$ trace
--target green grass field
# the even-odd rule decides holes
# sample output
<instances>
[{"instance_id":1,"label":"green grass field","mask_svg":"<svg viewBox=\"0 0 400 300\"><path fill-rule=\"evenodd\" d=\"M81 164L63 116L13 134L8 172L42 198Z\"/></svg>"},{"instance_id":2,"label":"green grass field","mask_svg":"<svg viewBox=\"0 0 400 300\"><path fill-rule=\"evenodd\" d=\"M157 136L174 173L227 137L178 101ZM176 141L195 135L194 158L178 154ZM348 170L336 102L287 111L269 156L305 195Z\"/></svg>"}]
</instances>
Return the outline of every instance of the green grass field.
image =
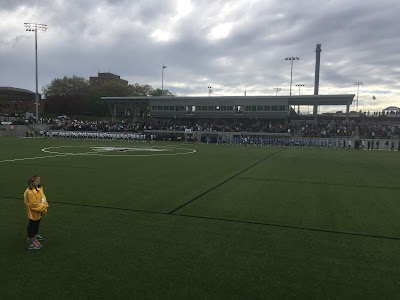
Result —
<instances>
[{"instance_id":1,"label":"green grass field","mask_svg":"<svg viewBox=\"0 0 400 300\"><path fill-rule=\"evenodd\" d=\"M333 298L397 298L400 293L400 153L387 151L362 151L343 149L304 149L173 143L106 142L11 138L1 138L0 143L0 235L2 243L0 250L0 299L54 298L86 298L239 299L296 298L316 299ZM27 218L23 202L23 194L28 176L40 174L50 206L48 214L42 218L40 233L46 238L43 249L36 251L28 250L26 240ZM130 148L123 151L98 147Z\"/></svg>"}]
</instances>

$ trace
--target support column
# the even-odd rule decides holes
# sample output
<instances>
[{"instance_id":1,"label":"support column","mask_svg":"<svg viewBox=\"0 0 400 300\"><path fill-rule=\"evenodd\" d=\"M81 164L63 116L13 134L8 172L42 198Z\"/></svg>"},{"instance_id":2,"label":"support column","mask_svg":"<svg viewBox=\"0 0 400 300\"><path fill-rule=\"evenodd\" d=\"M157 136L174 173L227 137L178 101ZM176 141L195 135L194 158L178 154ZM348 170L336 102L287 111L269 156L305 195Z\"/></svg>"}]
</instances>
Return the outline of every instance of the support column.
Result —
<instances>
[{"instance_id":1,"label":"support column","mask_svg":"<svg viewBox=\"0 0 400 300\"><path fill-rule=\"evenodd\" d=\"M315 104L313 106L313 112L314 122L316 125L317 121L318 107L318 106L319 105Z\"/></svg>"},{"instance_id":2,"label":"support column","mask_svg":"<svg viewBox=\"0 0 400 300\"><path fill-rule=\"evenodd\" d=\"M110 102L107 101L107 103L109 107L112 119L112 122L116 121L115 120L115 111L113 112ZM115 109L115 106L114 107Z\"/></svg>"},{"instance_id":3,"label":"support column","mask_svg":"<svg viewBox=\"0 0 400 300\"><path fill-rule=\"evenodd\" d=\"M131 102L129 102L130 110L132 119L135 120L135 116L136 118L135 114L134 109Z\"/></svg>"}]
</instances>

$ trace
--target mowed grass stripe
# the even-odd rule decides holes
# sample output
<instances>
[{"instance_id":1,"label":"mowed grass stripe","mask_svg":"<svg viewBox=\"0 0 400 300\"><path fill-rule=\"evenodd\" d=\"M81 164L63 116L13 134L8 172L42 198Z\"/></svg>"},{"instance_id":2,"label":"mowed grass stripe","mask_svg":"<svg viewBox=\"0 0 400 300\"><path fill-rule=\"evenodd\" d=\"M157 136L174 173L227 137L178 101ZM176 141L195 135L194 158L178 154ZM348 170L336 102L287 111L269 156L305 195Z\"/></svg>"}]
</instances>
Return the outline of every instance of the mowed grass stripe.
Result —
<instances>
[{"instance_id":1,"label":"mowed grass stripe","mask_svg":"<svg viewBox=\"0 0 400 300\"><path fill-rule=\"evenodd\" d=\"M282 224L267 223L252 221L238 220L221 218L201 216L194 215L180 214L173 214L176 216L188 217L195 218L220 221L229 222L248 224L267 226L283 228L301 230L317 232L328 233L348 235L354 236L374 238L383 239L396 240L400 241L400 237L377 235L362 233L354 232L338 231L322 229L295 226Z\"/></svg>"},{"instance_id":2,"label":"mowed grass stripe","mask_svg":"<svg viewBox=\"0 0 400 300\"><path fill-rule=\"evenodd\" d=\"M370 234L357 232L343 231L339 231L307 227L303 227L284 224L270 223L261 222L245 220L241 220L222 218L213 217L196 215L182 214L172 214L165 212L153 211L136 209L117 207L84 204L80 203L72 203L52 201L50 202L52 203L70 206L77 206L81 207L94 208L115 210L137 212L142 213L163 215L192 218L206 220L218 221L245 224L249 225L266 226L306 231L335 234L339 234L362 237L393 240L399 240L400 242L400 237L387 236ZM15 199L20 200L20 198L12 197L0 196L0 198L11 199Z\"/></svg>"},{"instance_id":3,"label":"mowed grass stripe","mask_svg":"<svg viewBox=\"0 0 400 300\"><path fill-rule=\"evenodd\" d=\"M260 160L241 171L233 175L222 182L216 185L204 192L188 201L174 209L169 212L169 214L172 214L189 204L201 197L221 186L241 174L245 172L269 158L279 153L285 149L280 149L280 150L269 155Z\"/></svg>"},{"instance_id":4,"label":"mowed grass stripe","mask_svg":"<svg viewBox=\"0 0 400 300\"><path fill-rule=\"evenodd\" d=\"M365 295L374 298L394 298L398 293L399 287L396 280L400 263L398 256L400 242L392 240L379 240L345 235L319 234L308 231L295 231L291 229L185 218L107 210L80 208L76 206L65 206L61 209L54 209L44 220L41 232L46 235L45 247L40 251L32 252L27 251L24 235L25 219L20 217L24 209L16 202L9 205L10 211L0 213L3 239L7 241L7 247L2 248L0 258L5 276L3 281L1 294L4 299L22 298L29 293L32 299L42 297L44 293L39 282L47 282L46 296L50 298L65 299L77 298L84 299L112 297L122 298L171 299L221 299L296 298L327 298L334 294L341 298L359 298ZM21 269L36 276L21 276ZM61 232L67 223L69 229ZM342 287L335 293L338 286Z\"/></svg>"},{"instance_id":5,"label":"mowed grass stripe","mask_svg":"<svg viewBox=\"0 0 400 300\"><path fill-rule=\"evenodd\" d=\"M330 183L311 181L303 181L291 180L277 179L259 178L241 177L237 177L234 179L249 180L261 181L280 182L286 183L307 184L323 185L332 186L351 187L362 188L381 189L396 190L400 190L400 187L377 186L365 185L344 184L340 183Z\"/></svg>"}]
</instances>

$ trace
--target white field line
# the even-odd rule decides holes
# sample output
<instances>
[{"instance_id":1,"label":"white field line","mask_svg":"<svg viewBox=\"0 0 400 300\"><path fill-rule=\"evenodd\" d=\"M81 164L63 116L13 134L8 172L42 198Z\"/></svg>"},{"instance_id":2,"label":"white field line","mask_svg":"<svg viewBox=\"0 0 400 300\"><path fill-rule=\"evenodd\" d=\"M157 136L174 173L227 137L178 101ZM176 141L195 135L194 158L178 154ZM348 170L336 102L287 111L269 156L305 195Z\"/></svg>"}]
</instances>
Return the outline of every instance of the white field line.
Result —
<instances>
[{"instance_id":1,"label":"white field line","mask_svg":"<svg viewBox=\"0 0 400 300\"><path fill-rule=\"evenodd\" d=\"M50 155L38 157L22 158L13 159L1 160L0 163L9 162L21 161L28 160L33 160L46 158L61 157L73 155L76 155L74 154L62 154L64 155L59 154L57 155Z\"/></svg>"},{"instance_id":2,"label":"white field line","mask_svg":"<svg viewBox=\"0 0 400 300\"><path fill-rule=\"evenodd\" d=\"M145 154L126 154L122 155L114 154L106 154L95 152L67 153L70 155L85 155L94 156L117 157L140 157L163 156L170 156L185 155L194 153L198 152L194 149L186 148L166 147L158 146L153 146L153 148L162 148L170 150L178 149L181 150L185 150L188 152L174 153L167 153ZM57 151L51 150L50 149L70 148L81 147L103 147L100 145L83 145L85 146L78 145L80 146L56 146L44 148L41 150L44 152L54 154L61 154L63 153ZM119 145L120 146L107 146L110 147L123 147Z\"/></svg>"},{"instance_id":3,"label":"white field line","mask_svg":"<svg viewBox=\"0 0 400 300\"><path fill-rule=\"evenodd\" d=\"M194 149L184 148L179 148L189 151L184 153L180 153L146 154L121 155L103 154L91 152L75 153L63 153L54 151L54 152L47 150L49 149L73 147L94 147L92 146L59 146L57 147L53 147L43 148L42 151L46 153L55 154L53 155L48 155L37 157L20 158L12 159L0 160L0 163L12 162L30 160L59 157L72 156L88 156L86 155L95 156L120 157L130 157L135 156L139 157L162 156L171 156L191 154L198 152ZM171 147L169 150L175 148ZM97 147L100 145L94 145ZM164 147L167 148L169 147Z\"/></svg>"}]
</instances>

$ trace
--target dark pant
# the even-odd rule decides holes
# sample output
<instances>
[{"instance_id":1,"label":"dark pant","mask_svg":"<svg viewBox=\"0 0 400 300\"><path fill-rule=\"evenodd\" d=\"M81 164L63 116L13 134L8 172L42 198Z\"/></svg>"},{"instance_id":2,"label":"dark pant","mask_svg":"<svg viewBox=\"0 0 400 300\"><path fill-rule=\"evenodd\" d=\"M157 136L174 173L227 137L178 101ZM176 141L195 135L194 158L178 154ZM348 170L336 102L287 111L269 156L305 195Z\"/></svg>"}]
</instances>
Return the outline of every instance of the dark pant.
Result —
<instances>
[{"instance_id":1,"label":"dark pant","mask_svg":"<svg viewBox=\"0 0 400 300\"><path fill-rule=\"evenodd\" d=\"M30 219L29 220L29 221L27 229L27 233L29 238L33 238L35 234L39 234L38 233L40 222L41 219L35 221Z\"/></svg>"}]
</instances>

